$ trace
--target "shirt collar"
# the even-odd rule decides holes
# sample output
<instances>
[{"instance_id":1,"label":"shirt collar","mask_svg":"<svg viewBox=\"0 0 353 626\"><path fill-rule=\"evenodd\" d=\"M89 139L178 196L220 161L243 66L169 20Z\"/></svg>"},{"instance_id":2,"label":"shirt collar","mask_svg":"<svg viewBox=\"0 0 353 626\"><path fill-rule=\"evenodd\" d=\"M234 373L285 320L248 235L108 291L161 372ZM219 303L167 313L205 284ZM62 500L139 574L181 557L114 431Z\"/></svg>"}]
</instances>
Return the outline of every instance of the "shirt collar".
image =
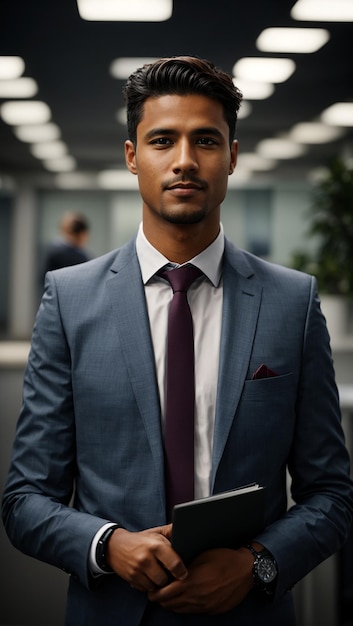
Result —
<instances>
[{"instance_id":1,"label":"shirt collar","mask_svg":"<svg viewBox=\"0 0 353 626\"><path fill-rule=\"evenodd\" d=\"M218 286L221 278L222 270L222 260L224 249L224 233L222 224L220 224L220 231L217 237L207 248L190 260L188 262L199 268L207 277L216 288ZM147 239L143 231L143 225L141 222L136 239L136 249L142 275L143 283L147 284L150 279L170 261L156 249L152 245Z\"/></svg>"}]
</instances>

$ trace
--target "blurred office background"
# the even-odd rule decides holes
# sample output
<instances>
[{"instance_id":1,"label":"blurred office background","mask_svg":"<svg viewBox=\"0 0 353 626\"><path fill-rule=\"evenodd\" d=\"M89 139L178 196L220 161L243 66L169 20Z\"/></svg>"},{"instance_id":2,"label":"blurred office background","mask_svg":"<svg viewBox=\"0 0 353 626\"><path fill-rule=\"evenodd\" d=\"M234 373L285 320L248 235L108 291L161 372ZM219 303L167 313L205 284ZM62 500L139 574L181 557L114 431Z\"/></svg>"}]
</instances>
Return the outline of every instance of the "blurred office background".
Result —
<instances>
[{"instance_id":1,"label":"blurred office background","mask_svg":"<svg viewBox=\"0 0 353 626\"><path fill-rule=\"evenodd\" d=\"M290 266L297 249L313 254L321 241L307 236L314 190L337 158L349 170L353 168L353 0L251 0L242 3L234 0L138 0L63 0L54 3L47 0L2 0L0 4L0 440L1 490L3 489L21 396L21 386L32 327L41 292L40 273L45 247L57 236L60 218L67 211L79 211L89 219L91 230L88 248L94 257L120 245L135 234L141 215L136 179L125 170L123 145L126 133L122 87L128 75L141 64L157 57L185 54L207 57L233 75L244 96L237 132L240 148L239 164L229 182L229 192L222 209L222 220L228 237L236 244L275 262ZM63 623L67 575L20 554L11 547L1 527L0 536L3 575L0 625L55 626ZM328 560L297 586L295 593L299 626L348 626L353 624L353 538L343 551ZM352 304L348 305L344 319L329 321L348 449L353 450L353 341ZM352 232L353 206L348 203L346 222Z\"/></svg>"}]
</instances>

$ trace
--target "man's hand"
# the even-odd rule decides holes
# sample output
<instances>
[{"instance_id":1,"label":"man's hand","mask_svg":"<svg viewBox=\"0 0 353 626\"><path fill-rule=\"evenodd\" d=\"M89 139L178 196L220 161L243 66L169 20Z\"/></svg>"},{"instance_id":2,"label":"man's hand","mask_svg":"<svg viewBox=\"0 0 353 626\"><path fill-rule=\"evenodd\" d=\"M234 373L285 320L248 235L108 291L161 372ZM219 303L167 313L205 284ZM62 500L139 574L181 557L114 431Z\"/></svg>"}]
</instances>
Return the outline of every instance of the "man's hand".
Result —
<instances>
[{"instance_id":1,"label":"man's hand","mask_svg":"<svg viewBox=\"0 0 353 626\"><path fill-rule=\"evenodd\" d=\"M189 567L189 573L186 579L172 582L161 589L148 593L150 601L159 603L165 608L180 613L196 613L219 614L229 611L243 601L253 586L252 569L254 560L248 549L240 548L239 550L217 549L205 552L195 559Z\"/></svg>"},{"instance_id":2,"label":"man's hand","mask_svg":"<svg viewBox=\"0 0 353 626\"><path fill-rule=\"evenodd\" d=\"M140 591L150 592L167 584L171 578L180 581L187 577L188 572L179 556L173 549L170 542L171 532L171 524L138 532L130 532L121 528L116 529L109 540L107 550L107 562L113 570L133 587Z\"/></svg>"}]
</instances>

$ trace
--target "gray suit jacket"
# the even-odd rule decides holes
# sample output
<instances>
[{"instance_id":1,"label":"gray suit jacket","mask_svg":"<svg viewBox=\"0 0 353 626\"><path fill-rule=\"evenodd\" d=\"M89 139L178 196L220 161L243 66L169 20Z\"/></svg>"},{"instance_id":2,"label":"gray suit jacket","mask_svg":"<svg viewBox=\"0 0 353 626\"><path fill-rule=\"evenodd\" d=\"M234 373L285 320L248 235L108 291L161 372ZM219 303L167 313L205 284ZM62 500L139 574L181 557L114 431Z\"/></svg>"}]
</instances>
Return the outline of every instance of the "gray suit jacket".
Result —
<instances>
[{"instance_id":1,"label":"gray suit jacket","mask_svg":"<svg viewBox=\"0 0 353 626\"><path fill-rule=\"evenodd\" d=\"M20 550L72 573L66 623L78 626L134 626L139 624L147 599L113 574L94 582L86 566L92 537L105 521L114 521L133 531L166 523L159 397L145 297L134 241L120 249L88 263L50 273L37 317L24 384L24 397L3 504L3 519L11 540ZM317 297L315 280L307 275L267 263L226 242L223 273L224 299L211 489L215 493L258 480L268 491L265 529L256 539L272 551L280 568L275 602L269 604L251 594L243 605L223 618L192 617L173 622L173 615L164 616L161 623L222 624L253 625L260 615L271 624L290 624L292 618L288 590L311 569L342 546L351 523L353 499L348 456L344 446L328 335ZM263 362L278 376L252 381L252 374ZM297 504L287 512L286 475L287 466L292 478L292 497ZM74 492L73 507L68 506Z\"/></svg>"}]
</instances>

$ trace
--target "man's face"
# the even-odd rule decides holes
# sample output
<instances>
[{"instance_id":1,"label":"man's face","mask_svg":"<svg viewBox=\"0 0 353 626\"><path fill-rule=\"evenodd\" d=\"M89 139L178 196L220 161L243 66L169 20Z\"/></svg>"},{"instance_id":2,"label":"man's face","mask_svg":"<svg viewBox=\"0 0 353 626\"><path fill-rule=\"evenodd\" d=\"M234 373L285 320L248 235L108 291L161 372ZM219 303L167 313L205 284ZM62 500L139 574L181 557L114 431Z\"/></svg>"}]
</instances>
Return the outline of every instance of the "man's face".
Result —
<instances>
[{"instance_id":1,"label":"man's face","mask_svg":"<svg viewBox=\"0 0 353 626\"><path fill-rule=\"evenodd\" d=\"M229 147L229 128L224 117L222 105L217 101L201 95L168 95L147 99L144 105L143 116L137 128L137 140L135 148L131 141L127 141L125 147L127 165L131 172L138 175L139 185L143 203L143 219L152 227L164 221L175 224L195 224L207 221L213 226L219 223L220 206L226 194L228 177L233 171L236 163L237 141Z\"/></svg>"}]
</instances>

